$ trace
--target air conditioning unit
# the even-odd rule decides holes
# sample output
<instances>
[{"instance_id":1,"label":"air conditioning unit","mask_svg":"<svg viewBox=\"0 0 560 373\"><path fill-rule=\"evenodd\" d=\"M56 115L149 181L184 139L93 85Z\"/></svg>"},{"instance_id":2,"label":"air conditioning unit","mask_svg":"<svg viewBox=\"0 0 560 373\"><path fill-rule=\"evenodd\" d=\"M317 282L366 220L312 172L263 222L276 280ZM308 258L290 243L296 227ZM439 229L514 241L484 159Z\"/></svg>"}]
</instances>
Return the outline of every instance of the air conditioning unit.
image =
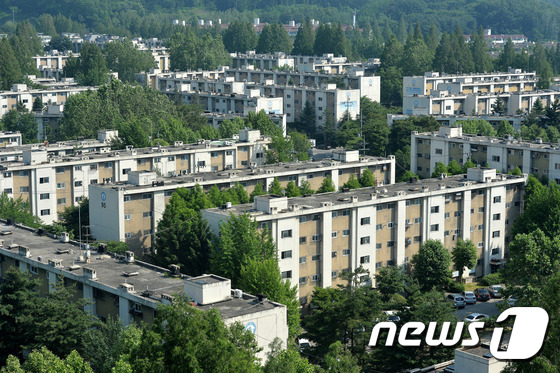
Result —
<instances>
[{"instance_id":1,"label":"air conditioning unit","mask_svg":"<svg viewBox=\"0 0 560 373\"><path fill-rule=\"evenodd\" d=\"M238 289L234 289L233 292L233 297L236 298L242 298L243 294L242 290Z\"/></svg>"}]
</instances>

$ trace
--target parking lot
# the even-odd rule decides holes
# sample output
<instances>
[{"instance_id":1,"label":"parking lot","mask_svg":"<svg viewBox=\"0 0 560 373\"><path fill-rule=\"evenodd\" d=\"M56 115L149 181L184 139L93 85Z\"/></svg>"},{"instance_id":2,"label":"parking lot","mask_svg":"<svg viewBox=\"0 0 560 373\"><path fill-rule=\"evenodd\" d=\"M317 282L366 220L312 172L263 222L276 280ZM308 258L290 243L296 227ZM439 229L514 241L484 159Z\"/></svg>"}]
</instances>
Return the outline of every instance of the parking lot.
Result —
<instances>
[{"instance_id":1,"label":"parking lot","mask_svg":"<svg viewBox=\"0 0 560 373\"><path fill-rule=\"evenodd\" d=\"M500 313L496 305L504 299L490 299L489 301L483 302L479 301L475 304L467 305L461 309L456 309L455 313L460 321L463 317L471 313L478 313L485 314L490 316L494 316Z\"/></svg>"}]
</instances>

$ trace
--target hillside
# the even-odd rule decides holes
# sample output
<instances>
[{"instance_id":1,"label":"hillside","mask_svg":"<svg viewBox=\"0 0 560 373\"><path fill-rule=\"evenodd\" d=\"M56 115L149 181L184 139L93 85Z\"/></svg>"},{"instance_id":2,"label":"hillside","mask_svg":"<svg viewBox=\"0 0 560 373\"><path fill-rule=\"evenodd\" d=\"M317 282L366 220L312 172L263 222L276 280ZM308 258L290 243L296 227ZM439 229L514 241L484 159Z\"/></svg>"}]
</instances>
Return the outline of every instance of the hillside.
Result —
<instances>
[{"instance_id":1,"label":"hillside","mask_svg":"<svg viewBox=\"0 0 560 373\"><path fill-rule=\"evenodd\" d=\"M151 28L157 30L153 23L159 23L161 28L165 29L165 24L178 17L193 22L198 18L207 19L221 18L225 23L235 19L251 20L255 16L266 22L286 22L290 20L300 21L306 17L327 21L351 24L353 10L357 11L358 24L362 27L368 23L374 26L376 21L381 28L391 28L394 32L405 23L407 27L419 21L426 30L433 22L440 31L453 31L458 25L468 34L479 26L491 27L494 33L523 33L532 40L558 40L560 31L560 0L479 0L475 1L459 0L349 0L343 1L327 0L157 0L0 0L0 24L10 21L14 12L16 21L31 18L37 18L44 13L54 15L61 14L83 24L88 30L125 32L126 29L133 35L143 34L137 29L139 24L149 23ZM9 32L9 24L2 27Z\"/></svg>"}]
</instances>

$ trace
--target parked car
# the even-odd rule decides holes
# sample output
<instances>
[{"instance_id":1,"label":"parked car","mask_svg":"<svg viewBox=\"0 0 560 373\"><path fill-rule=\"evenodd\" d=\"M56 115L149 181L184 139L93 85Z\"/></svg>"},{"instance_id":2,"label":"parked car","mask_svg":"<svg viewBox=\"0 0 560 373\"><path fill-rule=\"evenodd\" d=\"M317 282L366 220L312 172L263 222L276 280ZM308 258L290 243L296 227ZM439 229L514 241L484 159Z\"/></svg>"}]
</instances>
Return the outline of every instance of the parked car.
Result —
<instances>
[{"instance_id":1,"label":"parked car","mask_svg":"<svg viewBox=\"0 0 560 373\"><path fill-rule=\"evenodd\" d=\"M488 292L489 292L491 297L494 298L500 298L502 297L502 293L501 293L503 290L502 286L498 285L492 285L488 287Z\"/></svg>"},{"instance_id":2,"label":"parked car","mask_svg":"<svg viewBox=\"0 0 560 373\"><path fill-rule=\"evenodd\" d=\"M516 302L517 302L517 298L513 296L510 296L507 300L508 305L511 306L515 306Z\"/></svg>"},{"instance_id":3,"label":"parked car","mask_svg":"<svg viewBox=\"0 0 560 373\"><path fill-rule=\"evenodd\" d=\"M388 321L397 323L398 322L400 321L400 317L398 315L398 311L392 310L384 311L385 315L386 314Z\"/></svg>"},{"instance_id":4,"label":"parked car","mask_svg":"<svg viewBox=\"0 0 560 373\"><path fill-rule=\"evenodd\" d=\"M475 289L474 293L478 301L488 301L490 298L490 294L487 289L483 288L478 288L476 289Z\"/></svg>"},{"instance_id":5,"label":"parked car","mask_svg":"<svg viewBox=\"0 0 560 373\"><path fill-rule=\"evenodd\" d=\"M298 342L300 350L301 351L302 351L310 347L310 345L309 340L304 338L300 338Z\"/></svg>"},{"instance_id":6,"label":"parked car","mask_svg":"<svg viewBox=\"0 0 560 373\"><path fill-rule=\"evenodd\" d=\"M478 321L484 321L489 318L489 316L485 314L473 313L470 314L469 314L464 317L464 321L467 323Z\"/></svg>"},{"instance_id":7,"label":"parked car","mask_svg":"<svg viewBox=\"0 0 560 373\"><path fill-rule=\"evenodd\" d=\"M473 291L465 291L460 294L465 298L465 302L468 304L475 304L476 302L476 297Z\"/></svg>"},{"instance_id":8,"label":"parked car","mask_svg":"<svg viewBox=\"0 0 560 373\"><path fill-rule=\"evenodd\" d=\"M459 308L464 308L466 305L465 298L460 294L450 294L447 296L447 300L450 302L452 302L454 307Z\"/></svg>"}]
</instances>

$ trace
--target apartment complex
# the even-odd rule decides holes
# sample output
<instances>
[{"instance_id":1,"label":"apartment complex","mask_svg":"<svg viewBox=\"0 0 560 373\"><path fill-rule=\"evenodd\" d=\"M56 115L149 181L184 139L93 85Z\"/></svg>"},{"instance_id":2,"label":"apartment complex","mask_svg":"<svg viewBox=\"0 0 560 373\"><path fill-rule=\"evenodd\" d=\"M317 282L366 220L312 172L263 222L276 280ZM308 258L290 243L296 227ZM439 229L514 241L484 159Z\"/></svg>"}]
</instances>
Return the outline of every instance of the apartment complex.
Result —
<instances>
[{"instance_id":1,"label":"apartment complex","mask_svg":"<svg viewBox=\"0 0 560 373\"><path fill-rule=\"evenodd\" d=\"M196 144L184 144L178 141L172 146L135 149L129 145L126 150L110 151L109 146L101 147L99 151L82 154L58 156L49 153L48 148L25 150L17 160L0 162L0 190L16 199L20 197L30 202L32 213L38 216L48 225L57 219L57 214L87 196L87 185L96 183L126 181L130 171L153 171L161 175L172 175L224 170L263 164L265 159L265 151L270 141L268 137L260 135L258 130L242 130L236 139L217 140L213 141L201 140Z\"/></svg>"},{"instance_id":2,"label":"apartment complex","mask_svg":"<svg viewBox=\"0 0 560 373\"><path fill-rule=\"evenodd\" d=\"M171 270L162 268L135 260L133 252L126 252L124 256L108 255L103 245L98 250L81 250L77 242L68 242L67 236L57 240L37 234L35 230L19 226L9 226L3 225L2 233L11 240L0 240L0 279L4 280L5 273L11 268L16 267L42 281L37 290L43 296L54 290L55 283L62 280L66 286L75 286L77 297L89 301L83 309L104 321L109 317L119 317L125 326L134 323L152 323L159 304L172 304L177 295L183 294L192 300L197 308L204 310L217 309L226 325L239 322L254 333L259 347L264 349L258 356L265 361L269 343L277 337L282 341L282 348L286 348L288 333L286 306L231 288L231 280L214 275L204 275L197 277L190 277L180 273L178 266L171 266Z\"/></svg>"},{"instance_id":3,"label":"apartment complex","mask_svg":"<svg viewBox=\"0 0 560 373\"><path fill-rule=\"evenodd\" d=\"M20 132L18 131L13 132L11 131L0 131L0 147L4 147L5 148L21 146L22 144L22 137Z\"/></svg>"},{"instance_id":4,"label":"apartment complex","mask_svg":"<svg viewBox=\"0 0 560 373\"><path fill-rule=\"evenodd\" d=\"M451 126L458 125L460 121L477 120L483 120L491 124L496 129L502 121L506 120L517 131L519 130L525 118L523 115L494 115L490 114L480 115L447 115L440 114L431 116L441 125L444 126ZM395 121L406 120L412 116L408 114L387 114L387 122L389 126L392 126Z\"/></svg>"},{"instance_id":5,"label":"apartment complex","mask_svg":"<svg viewBox=\"0 0 560 373\"><path fill-rule=\"evenodd\" d=\"M509 135L503 138L463 134L461 128L441 127L439 132L425 133L411 132L411 170L422 177L430 177L439 161L446 165L453 160L462 165L470 157L474 163L483 165L488 163L489 167L494 168L500 171L511 172L515 167L519 167L523 173L532 173L539 177L545 177L560 184L560 144L543 143L539 138L535 141L518 140Z\"/></svg>"},{"instance_id":6,"label":"apartment complex","mask_svg":"<svg viewBox=\"0 0 560 373\"><path fill-rule=\"evenodd\" d=\"M300 302L306 304L315 286L328 287L343 283L338 274L344 271L352 271L361 265L373 275L381 268L394 265L401 266L407 264L423 242L429 239L440 240L448 250L455 246L458 238L473 240L478 249L479 259L475 268L471 268L466 273L476 277L490 273L501 265L507 257L506 250L515 218L520 213L523 189L527 177L497 174L494 169L472 168L464 175L422 180L379 187L293 198L270 196L255 197L255 204L203 210L203 215L215 233L219 233L219 224L231 215L248 214L259 223L260 227L270 230L278 249L279 264L283 277L298 285Z\"/></svg>"},{"instance_id":7,"label":"apartment complex","mask_svg":"<svg viewBox=\"0 0 560 373\"><path fill-rule=\"evenodd\" d=\"M153 172L142 171L129 173L128 182L89 185L89 198L90 230L96 240L118 240L126 242L132 250L138 253L151 249L153 235L156 231L157 225L173 192L178 188L191 188L199 184L206 192L215 185L222 189L227 189L240 182L249 195L259 182L265 190L269 190L271 184L276 177L284 188L292 180L298 187L306 180L314 191L319 189L325 177L331 177L336 188L343 185L352 175L357 178L367 169L371 170L378 185L394 184L395 174L395 161L393 155L389 158L367 157L359 157L358 151L334 151L333 159L320 162L301 162L285 164L265 165L259 167L210 173L199 173L194 175L171 177L159 177Z\"/></svg>"},{"instance_id":8,"label":"apartment complex","mask_svg":"<svg viewBox=\"0 0 560 373\"><path fill-rule=\"evenodd\" d=\"M200 115L207 120L207 124L214 127L214 128L218 129L222 123L226 120L233 121L237 118L245 120L248 116L244 114L216 113L210 112L205 112ZM287 134L287 123L285 114L266 114L269 119L280 128L283 130L284 138Z\"/></svg>"},{"instance_id":9,"label":"apartment complex","mask_svg":"<svg viewBox=\"0 0 560 373\"><path fill-rule=\"evenodd\" d=\"M80 93L92 89L97 89L94 87L74 87L76 86L61 87L50 89L29 89L26 84L14 84L11 91L4 91L0 92L0 116L2 116L12 109L16 108L18 103L22 103L29 111L32 111L33 103L38 96L44 104L49 103L64 105L69 97L74 94Z\"/></svg>"}]
</instances>

